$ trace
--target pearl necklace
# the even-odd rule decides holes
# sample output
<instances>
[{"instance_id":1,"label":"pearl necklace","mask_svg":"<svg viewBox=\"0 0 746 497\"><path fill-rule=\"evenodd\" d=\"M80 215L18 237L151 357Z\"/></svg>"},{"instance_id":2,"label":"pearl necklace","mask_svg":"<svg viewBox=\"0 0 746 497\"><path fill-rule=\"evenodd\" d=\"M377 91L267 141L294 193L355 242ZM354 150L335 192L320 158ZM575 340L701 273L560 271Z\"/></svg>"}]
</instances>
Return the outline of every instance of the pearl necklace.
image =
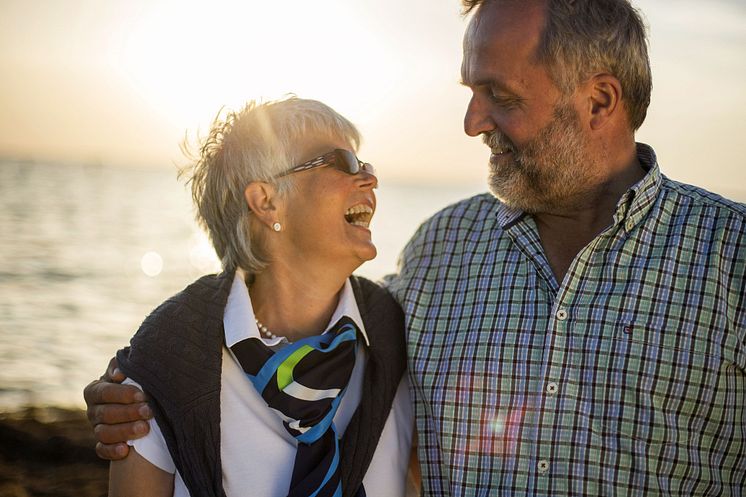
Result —
<instances>
[{"instance_id":1,"label":"pearl necklace","mask_svg":"<svg viewBox=\"0 0 746 497\"><path fill-rule=\"evenodd\" d=\"M274 334L264 325L257 319L255 317L255 321L261 335L268 339L275 339L280 338L282 337Z\"/></svg>"}]
</instances>

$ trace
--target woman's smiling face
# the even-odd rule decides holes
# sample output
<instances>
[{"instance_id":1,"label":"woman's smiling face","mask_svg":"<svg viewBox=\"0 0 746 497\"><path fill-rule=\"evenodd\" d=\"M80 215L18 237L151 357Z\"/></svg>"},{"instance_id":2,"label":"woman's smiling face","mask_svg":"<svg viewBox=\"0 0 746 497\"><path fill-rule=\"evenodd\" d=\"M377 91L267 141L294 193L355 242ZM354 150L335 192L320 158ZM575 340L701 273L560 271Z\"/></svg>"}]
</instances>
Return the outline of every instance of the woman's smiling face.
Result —
<instances>
[{"instance_id":1,"label":"woman's smiling face","mask_svg":"<svg viewBox=\"0 0 746 497\"><path fill-rule=\"evenodd\" d=\"M376 199L374 191L378 184L375 176L365 171L352 175L331 167L319 167L292 174L295 186L283 201L281 244L283 253L292 258L298 258L303 263L346 265L350 267L350 273L365 261L373 259L377 254L369 226L376 207ZM324 137L310 139L299 155L301 163L322 155L335 149L355 150L350 144L338 138Z\"/></svg>"}]
</instances>

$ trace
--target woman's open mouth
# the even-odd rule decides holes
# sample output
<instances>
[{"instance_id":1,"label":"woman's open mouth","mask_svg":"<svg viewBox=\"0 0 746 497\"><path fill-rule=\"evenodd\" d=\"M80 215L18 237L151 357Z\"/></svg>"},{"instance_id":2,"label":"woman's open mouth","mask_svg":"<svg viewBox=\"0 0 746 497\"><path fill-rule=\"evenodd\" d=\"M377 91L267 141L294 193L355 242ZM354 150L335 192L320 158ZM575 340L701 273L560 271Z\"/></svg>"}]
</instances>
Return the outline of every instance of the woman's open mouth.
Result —
<instances>
[{"instance_id":1,"label":"woman's open mouth","mask_svg":"<svg viewBox=\"0 0 746 497\"><path fill-rule=\"evenodd\" d=\"M373 216L373 210L369 205L363 204L358 204L351 207L346 211L344 216L347 222L355 226L362 227L367 229Z\"/></svg>"}]
</instances>

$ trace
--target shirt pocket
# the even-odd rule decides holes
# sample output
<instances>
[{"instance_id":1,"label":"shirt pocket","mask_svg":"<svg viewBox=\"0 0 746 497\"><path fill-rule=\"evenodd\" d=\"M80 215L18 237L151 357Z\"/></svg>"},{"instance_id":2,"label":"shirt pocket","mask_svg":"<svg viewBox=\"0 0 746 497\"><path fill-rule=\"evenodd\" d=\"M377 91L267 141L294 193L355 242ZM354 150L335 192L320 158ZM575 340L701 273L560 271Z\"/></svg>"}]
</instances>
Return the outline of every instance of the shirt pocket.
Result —
<instances>
[{"instance_id":1,"label":"shirt pocket","mask_svg":"<svg viewBox=\"0 0 746 497\"><path fill-rule=\"evenodd\" d=\"M714 409L722 360L719 356L706 352L703 341L689 336L679 336L679 340L675 339L675 333L645 325L621 324L614 331L597 340L594 349L590 343L582 344L580 376L576 383L581 411L588 416L591 431L604 437L625 437L647 443L684 445L700 435Z\"/></svg>"}]
</instances>

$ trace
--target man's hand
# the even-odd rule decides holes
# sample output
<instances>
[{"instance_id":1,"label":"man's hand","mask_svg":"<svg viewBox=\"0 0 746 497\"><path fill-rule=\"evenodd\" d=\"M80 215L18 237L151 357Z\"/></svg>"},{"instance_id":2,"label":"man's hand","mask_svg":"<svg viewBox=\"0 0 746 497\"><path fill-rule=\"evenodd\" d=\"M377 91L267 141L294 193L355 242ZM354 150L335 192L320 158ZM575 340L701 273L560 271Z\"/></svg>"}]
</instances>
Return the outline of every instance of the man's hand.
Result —
<instances>
[{"instance_id":1,"label":"man's hand","mask_svg":"<svg viewBox=\"0 0 746 497\"><path fill-rule=\"evenodd\" d=\"M152 416L152 412L146 402L146 396L142 391L132 385L119 385L125 378L124 374L119 370L116 358L112 358L106 372L101 378L90 383L84 390L84 396L87 406L87 416L94 428L94 433L97 440L96 449L97 455L103 459L116 460L125 458L129 452L129 447L125 441L143 437L150 430L147 422Z\"/></svg>"}]
</instances>

